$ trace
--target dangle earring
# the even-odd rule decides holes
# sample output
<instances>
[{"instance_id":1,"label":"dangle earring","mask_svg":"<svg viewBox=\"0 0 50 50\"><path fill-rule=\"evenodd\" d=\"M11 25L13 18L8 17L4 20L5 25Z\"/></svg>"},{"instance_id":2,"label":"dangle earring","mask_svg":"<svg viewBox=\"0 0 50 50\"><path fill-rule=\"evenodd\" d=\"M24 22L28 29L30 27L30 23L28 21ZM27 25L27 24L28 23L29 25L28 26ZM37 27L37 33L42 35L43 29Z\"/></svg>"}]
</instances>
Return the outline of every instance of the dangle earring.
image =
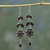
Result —
<instances>
[{"instance_id":1,"label":"dangle earring","mask_svg":"<svg viewBox=\"0 0 50 50\"><path fill-rule=\"evenodd\" d=\"M33 36L34 30L32 29L33 27L31 26L34 26L33 22L31 21L32 17L30 11L31 13L30 7L29 5L29 12L27 16L25 17L28 18L28 23L27 21L26 26L28 26L28 29L26 31L27 35L29 38L29 46L31 46L31 37Z\"/></svg>"},{"instance_id":2,"label":"dangle earring","mask_svg":"<svg viewBox=\"0 0 50 50\"><path fill-rule=\"evenodd\" d=\"M20 41L19 46L20 47L22 47L22 42L21 44L22 40L21 38L22 38L24 34L23 30L24 26L22 22L23 18L21 15L21 7L19 7L19 14L18 18L19 22L17 25L18 30L17 33L16 32L18 39L19 37L19 43Z\"/></svg>"}]
</instances>

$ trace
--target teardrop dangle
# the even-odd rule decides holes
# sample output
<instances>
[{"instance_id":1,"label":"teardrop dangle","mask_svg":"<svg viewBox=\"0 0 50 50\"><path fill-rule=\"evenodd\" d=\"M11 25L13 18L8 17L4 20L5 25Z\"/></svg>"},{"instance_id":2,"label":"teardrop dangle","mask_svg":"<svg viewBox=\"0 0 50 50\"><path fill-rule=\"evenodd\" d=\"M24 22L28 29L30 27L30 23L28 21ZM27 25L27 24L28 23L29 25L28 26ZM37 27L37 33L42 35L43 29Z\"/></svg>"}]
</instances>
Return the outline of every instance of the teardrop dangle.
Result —
<instances>
[{"instance_id":1,"label":"teardrop dangle","mask_svg":"<svg viewBox=\"0 0 50 50\"><path fill-rule=\"evenodd\" d=\"M21 44L22 40L20 38L19 40L20 44L19 42L19 47L22 47L22 42Z\"/></svg>"},{"instance_id":2,"label":"teardrop dangle","mask_svg":"<svg viewBox=\"0 0 50 50\"><path fill-rule=\"evenodd\" d=\"M29 37L29 46L31 46L31 39Z\"/></svg>"},{"instance_id":3,"label":"teardrop dangle","mask_svg":"<svg viewBox=\"0 0 50 50\"><path fill-rule=\"evenodd\" d=\"M28 23L27 21L26 26L28 26L28 29L26 31L27 35L29 38L29 46L31 46L31 37L33 36L34 30L31 28L35 25L34 24L32 21L32 16L30 12L31 12L30 7L29 5L29 12L27 16L25 17L28 19Z\"/></svg>"},{"instance_id":4,"label":"teardrop dangle","mask_svg":"<svg viewBox=\"0 0 50 50\"><path fill-rule=\"evenodd\" d=\"M22 22L23 18L21 15L21 7L19 7L19 14L18 18L19 22L17 25L18 30L17 33L16 32L18 39L19 37L19 43L20 41L19 46L20 47L22 47L21 41L22 43L22 38L24 34L23 30L24 26Z\"/></svg>"}]
</instances>

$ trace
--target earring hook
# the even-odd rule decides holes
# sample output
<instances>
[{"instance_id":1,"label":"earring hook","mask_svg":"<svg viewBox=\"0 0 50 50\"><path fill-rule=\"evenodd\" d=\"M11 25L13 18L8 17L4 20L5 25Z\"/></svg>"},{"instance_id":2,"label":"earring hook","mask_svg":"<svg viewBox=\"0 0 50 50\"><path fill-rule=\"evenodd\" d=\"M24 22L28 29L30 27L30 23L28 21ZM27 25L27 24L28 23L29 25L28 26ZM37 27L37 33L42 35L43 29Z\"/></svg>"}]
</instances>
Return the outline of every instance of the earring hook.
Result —
<instances>
[{"instance_id":1,"label":"earring hook","mask_svg":"<svg viewBox=\"0 0 50 50\"><path fill-rule=\"evenodd\" d=\"M31 12L31 8L29 4L29 15Z\"/></svg>"},{"instance_id":2,"label":"earring hook","mask_svg":"<svg viewBox=\"0 0 50 50\"><path fill-rule=\"evenodd\" d=\"M21 6L19 6L19 17L21 14Z\"/></svg>"}]
</instances>

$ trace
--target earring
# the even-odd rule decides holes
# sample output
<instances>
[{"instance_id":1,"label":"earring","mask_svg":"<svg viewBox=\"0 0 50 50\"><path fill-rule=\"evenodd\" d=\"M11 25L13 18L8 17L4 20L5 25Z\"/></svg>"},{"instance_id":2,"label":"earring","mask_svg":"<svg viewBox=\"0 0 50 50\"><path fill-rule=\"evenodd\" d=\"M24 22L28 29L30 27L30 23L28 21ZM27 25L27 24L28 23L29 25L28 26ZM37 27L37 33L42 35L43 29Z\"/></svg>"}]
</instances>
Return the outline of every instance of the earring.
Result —
<instances>
[{"instance_id":1,"label":"earring","mask_svg":"<svg viewBox=\"0 0 50 50\"><path fill-rule=\"evenodd\" d=\"M30 7L29 5L29 11L27 16L25 17L28 18L28 23L27 21L26 26L28 26L28 29L26 31L27 35L29 38L29 46L31 46L31 37L33 36L34 30L32 29L33 27L31 26L34 26L33 22L31 21L32 17L30 11L31 13Z\"/></svg>"},{"instance_id":2,"label":"earring","mask_svg":"<svg viewBox=\"0 0 50 50\"><path fill-rule=\"evenodd\" d=\"M24 26L22 22L23 18L21 15L21 7L19 7L19 14L18 18L19 22L17 25L18 30L17 33L16 32L18 39L19 37L19 43L20 41L19 46L20 47L22 47L22 42L21 44L22 40L21 38L22 38L24 34L23 30Z\"/></svg>"}]
</instances>

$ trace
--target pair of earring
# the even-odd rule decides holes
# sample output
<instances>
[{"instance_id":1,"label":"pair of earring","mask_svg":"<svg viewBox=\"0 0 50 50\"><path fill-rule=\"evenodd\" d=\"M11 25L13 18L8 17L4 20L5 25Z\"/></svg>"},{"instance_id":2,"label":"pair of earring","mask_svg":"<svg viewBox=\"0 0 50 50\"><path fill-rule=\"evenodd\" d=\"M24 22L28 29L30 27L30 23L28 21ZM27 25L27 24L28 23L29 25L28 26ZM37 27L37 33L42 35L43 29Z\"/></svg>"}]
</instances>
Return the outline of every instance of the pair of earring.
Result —
<instances>
[{"instance_id":1,"label":"pair of earring","mask_svg":"<svg viewBox=\"0 0 50 50\"><path fill-rule=\"evenodd\" d=\"M18 30L16 34L17 34L17 37L19 37L19 43L20 41L19 46L20 47L22 47L22 42L21 44L22 40L21 38L22 38L24 34L23 27L24 29L24 24L22 23L23 17L21 15L21 7L19 7L19 14L18 18L19 22L17 25ZM27 16L25 17L28 19L28 23L27 21L26 26L28 26L28 30L27 28L26 33L29 38L29 46L31 46L31 37L33 36L34 30L33 31L32 26L34 26L33 22L31 21L32 17L30 11L31 13L30 7L29 5L29 12Z\"/></svg>"}]
</instances>

